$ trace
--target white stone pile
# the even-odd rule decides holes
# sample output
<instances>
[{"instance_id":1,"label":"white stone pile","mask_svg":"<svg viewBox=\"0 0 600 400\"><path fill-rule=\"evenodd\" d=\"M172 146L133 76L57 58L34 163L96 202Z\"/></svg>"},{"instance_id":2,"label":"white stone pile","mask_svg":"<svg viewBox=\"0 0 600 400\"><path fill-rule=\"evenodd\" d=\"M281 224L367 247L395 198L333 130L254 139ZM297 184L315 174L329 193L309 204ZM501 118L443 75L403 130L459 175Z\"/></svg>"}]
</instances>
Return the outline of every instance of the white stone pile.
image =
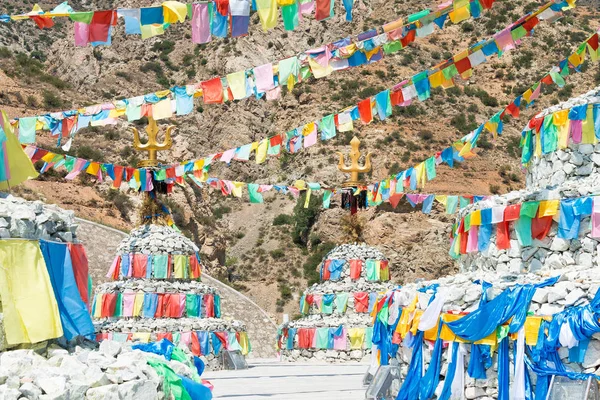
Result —
<instances>
[{"instance_id":1,"label":"white stone pile","mask_svg":"<svg viewBox=\"0 0 600 400\"><path fill-rule=\"evenodd\" d=\"M189 239L172 228L161 225L145 225L131 231L130 236L119 244L117 251L119 255L131 253L152 254L193 254L200 249Z\"/></svg>"},{"instance_id":2,"label":"white stone pile","mask_svg":"<svg viewBox=\"0 0 600 400\"><path fill-rule=\"evenodd\" d=\"M177 293L200 294L218 294L216 289L201 282L192 280L190 281L180 281L176 280L172 281L155 280L142 278L143 279L111 281L98 285L96 291L101 293L116 292L130 293L142 291L148 293Z\"/></svg>"},{"instance_id":3,"label":"white stone pile","mask_svg":"<svg viewBox=\"0 0 600 400\"><path fill-rule=\"evenodd\" d=\"M470 312L477 309L482 292L482 285L473 282L479 279L487 281L493 285L486 293L488 300L492 300L505 290L518 284L535 284L560 275L559 281L554 285L536 290L529 308L530 315L543 316L551 316L562 311L568 307L586 305L593 299L600 285L600 276L595 269L585 266L573 266L561 270L547 271L514 275L506 275L482 271L473 271L433 280L407 284L400 289L400 295L395 298L401 308L409 305L418 293L418 309L426 310L432 292L426 293L417 290L433 284L439 284L438 296L442 295L446 298L441 312ZM465 395L466 399L491 400L498 397L497 363L497 355L494 354L491 368L486 371L488 379L474 380L465 373ZM570 371L600 374L600 341L595 338L590 343L583 364L569 363L568 357L569 353L567 347L559 349L559 355ZM406 376L413 349L401 345L397 358L400 365L402 379ZM441 375L445 377L448 350L444 350ZM431 355L431 348L424 345L424 360L427 365ZM465 358L465 369L469 359L470 345L464 345L467 354ZM513 365L512 340L511 343L510 360ZM510 365L511 372L514 366Z\"/></svg>"},{"instance_id":4,"label":"white stone pile","mask_svg":"<svg viewBox=\"0 0 600 400\"><path fill-rule=\"evenodd\" d=\"M166 399L163 389L163 380L146 361L150 359L159 359L166 362L177 374L192 378L195 374L186 364L176 361L166 361L162 356L131 349L130 345L109 341L103 341L98 350L83 349L78 346L73 354L61 348L51 346L47 353L47 357L43 357L32 350L17 350L0 353L0 399L7 400L27 399L32 400L68 400L72 399L109 400L142 399L147 400Z\"/></svg>"},{"instance_id":5,"label":"white stone pile","mask_svg":"<svg viewBox=\"0 0 600 400\"><path fill-rule=\"evenodd\" d=\"M47 205L39 201L31 202L21 198L10 195L5 198L0 198L0 239L15 238L52 240L62 242L72 242L76 241L76 233L77 225L75 224L73 211L69 211L61 209L54 205Z\"/></svg>"},{"instance_id":6,"label":"white stone pile","mask_svg":"<svg viewBox=\"0 0 600 400\"><path fill-rule=\"evenodd\" d=\"M596 188L600 178L598 173L600 169L600 145L570 143L567 149L555 151L538 157L533 157L531 164L528 168L526 183L528 189L544 189L549 186L559 186L571 181L584 189ZM600 104L600 86L577 98L573 98L540 112L536 117L542 117L558 111L586 104Z\"/></svg>"},{"instance_id":7,"label":"white stone pile","mask_svg":"<svg viewBox=\"0 0 600 400\"><path fill-rule=\"evenodd\" d=\"M97 332L122 332L126 333L135 332L149 332L153 333L170 332L211 331L225 331L232 332L245 331L246 327L242 322L235 320L229 320L218 318L178 318L178 319L164 318L158 319L144 318L134 319L102 320L94 323Z\"/></svg>"},{"instance_id":8,"label":"white stone pile","mask_svg":"<svg viewBox=\"0 0 600 400\"><path fill-rule=\"evenodd\" d=\"M600 276L597 271L600 248L600 241L591 237L590 216L582 216L578 238L571 240L565 240L557 237L557 226L560 216L556 214L546 237L542 240L533 239L531 246L520 247L513 224L509 222L510 250L499 250L496 246L496 228L492 232L489 248L483 252L475 252L459 257L461 274L430 281L404 285L396 299L400 307L408 307L419 289L434 283L439 284L438 295L446 296L442 311L470 312L477 309L482 292L482 285L473 283L477 279L487 281L493 285L486 293L488 300L492 300L505 290L517 284L534 284L560 274L560 280L552 286L537 289L529 307L530 314L550 317L568 308L589 304L600 287ZM503 195L493 197L466 207L459 212L458 221L466 215L476 210L523 203L527 201L558 200L600 194L600 145L570 143L568 148L533 158L527 170L526 188ZM465 375L465 397L469 399L490 400L498 398L497 358L494 354L492 368L487 370L487 379L477 381ZM568 348L561 348L558 353L569 371L600 374L600 335L593 335L582 364L568 362ZM543 111L537 117L542 117L554 112L581 104L600 103L600 87L586 94ZM397 355L403 377L407 373L412 349L402 346ZM419 293L418 309L426 310L431 295ZM424 345L424 360L428 364L431 350ZM469 352L470 345L460 344ZM513 350L510 354L512 364Z\"/></svg>"},{"instance_id":9,"label":"white stone pile","mask_svg":"<svg viewBox=\"0 0 600 400\"><path fill-rule=\"evenodd\" d=\"M474 210L522 203L528 201L561 200L600 194L600 145L569 143L568 148L559 150L533 158L527 169L526 188L521 190L498 196L470 205L461 210L459 214L461 218ZM574 265L598 266L600 241L591 237L590 215L582 216L578 238L574 240L566 240L556 237L559 214L553 217L552 226L546 238L542 240L533 239L532 246L522 247L518 244L516 234L511 223L509 229L511 237L511 247L507 250L499 250L496 246L496 233L493 229L488 251L460 256L461 271L481 269L497 271L501 273L517 273L525 271L536 271L542 269L558 269ZM538 116L542 117L554 112L579 105L600 103L600 86L584 95L559 104L541 112Z\"/></svg>"},{"instance_id":10,"label":"white stone pile","mask_svg":"<svg viewBox=\"0 0 600 400\"><path fill-rule=\"evenodd\" d=\"M324 260L345 260L342 270L340 279L336 281L329 280L314 284L305 291L305 295L311 294L316 295L344 293L350 293L345 313L338 313L335 306L332 314L322 314L315 305L310 305L308 314L300 319L283 324L281 328L313 328L336 327L343 325L346 329L353 328L364 328L372 326L372 317L367 313L359 313L355 311L353 293L359 292L374 293L385 292L395 286L393 282L367 281L364 263L360 278L356 280L350 279L350 260L386 260L385 255L378 249L362 244L343 244L334 248L325 256ZM323 361L332 362L365 361L370 358L370 350L366 349L345 350L303 349L297 349L290 350L282 350L283 358L287 361Z\"/></svg>"}]
</instances>

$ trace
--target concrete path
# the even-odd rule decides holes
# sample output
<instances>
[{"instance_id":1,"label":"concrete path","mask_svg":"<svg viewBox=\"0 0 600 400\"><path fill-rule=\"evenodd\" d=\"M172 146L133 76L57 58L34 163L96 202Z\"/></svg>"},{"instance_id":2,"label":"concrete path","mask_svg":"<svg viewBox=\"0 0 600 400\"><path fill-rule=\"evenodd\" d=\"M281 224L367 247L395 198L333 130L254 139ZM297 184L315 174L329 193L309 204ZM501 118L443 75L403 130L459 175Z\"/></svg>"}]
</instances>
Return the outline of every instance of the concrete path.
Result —
<instances>
[{"instance_id":1,"label":"concrete path","mask_svg":"<svg viewBox=\"0 0 600 400\"><path fill-rule=\"evenodd\" d=\"M364 399L366 389L362 385L363 376L368 368L368 364L314 364L280 363L275 360L254 360L249 360L249 369L238 371L215 371L207 372L201 377L210 381L214 386L214 399L245 400L347 400L359 400Z\"/></svg>"}]
</instances>

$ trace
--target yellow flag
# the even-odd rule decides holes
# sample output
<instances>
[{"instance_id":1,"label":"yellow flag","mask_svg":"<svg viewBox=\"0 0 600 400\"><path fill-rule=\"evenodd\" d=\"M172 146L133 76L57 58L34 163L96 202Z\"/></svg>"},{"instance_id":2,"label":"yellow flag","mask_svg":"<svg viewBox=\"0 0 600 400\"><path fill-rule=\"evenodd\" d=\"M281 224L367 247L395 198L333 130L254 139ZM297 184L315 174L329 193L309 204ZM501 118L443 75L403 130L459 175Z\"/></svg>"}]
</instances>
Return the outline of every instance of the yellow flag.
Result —
<instances>
[{"instance_id":1,"label":"yellow flag","mask_svg":"<svg viewBox=\"0 0 600 400\"><path fill-rule=\"evenodd\" d=\"M273 28L277 26L277 19L278 15L277 4L276 0L257 0L256 3L257 9L263 30L266 31Z\"/></svg>"},{"instance_id":2,"label":"yellow flag","mask_svg":"<svg viewBox=\"0 0 600 400\"><path fill-rule=\"evenodd\" d=\"M23 343L35 343L63 336L63 332L58 308L44 259L37 241L19 240L1 240L0 245L0 295L3 303L5 339L9 345L17 345Z\"/></svg>"},{"instance_id":3,"label":"yellow flag","mask_svg":"<svg viewBox=\"0 0 600 400\"><path fill-rule=\"evenodd\" d=\"M264 139L262 140L261 140L258 146L256 153L256 163L259 164L263 163L266 161L268 148L269 141L268 139Z\"/></svg>"},{"instance_id":4,"label":"yellow flag","mask_svg":"<svg viewBox=\"0 0 600 400\"><path fill-rule=\"evenodd\" d=\"M245 184L246 183L240 182L232 182L233 187L232 190L231 194L235 197L240 198L242 197L242 190Z\"/></svg>"},{"instance_id":5,"label":"yellow flag","mask_svg":"<svg viewBox=\"0 0 600 400\"><path fill-rule=\"evenodd\" d=\"M0 127L0 190L7 190L27 180L36 178L38 174L29 158L25 153L18 140L12 132L12 128L6 122L8 119L3 111L2 113L5 119L5 127L10 127L3 131Z\"/></svg>"},{"instance_id":6,"label":"yellow flag","mask_svg":"<svg viewBox=\"0 0 600 400\"><path fill-rule=\"evenodd\" d=\"M169 23L184 22L187 16L187 5L177 1L167 1L162 3L163 9L163 15L165 23Z\"/></svg>"}]
</instances>

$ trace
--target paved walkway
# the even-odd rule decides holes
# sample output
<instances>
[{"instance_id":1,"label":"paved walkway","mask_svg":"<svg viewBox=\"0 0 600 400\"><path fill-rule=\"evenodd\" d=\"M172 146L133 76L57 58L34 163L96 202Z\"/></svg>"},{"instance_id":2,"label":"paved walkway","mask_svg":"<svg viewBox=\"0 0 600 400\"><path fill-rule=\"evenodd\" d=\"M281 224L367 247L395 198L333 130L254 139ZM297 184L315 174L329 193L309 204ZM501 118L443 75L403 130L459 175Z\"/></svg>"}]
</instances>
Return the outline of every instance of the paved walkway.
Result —
<instances>
[{"instance_id":1,"label":"paved walkway","mask_svg":"<svg viewBox=\"0 0 600 400\"><path fill-rule=\"evenodd\" d=\"M255 360L249 360L249 369L238 371L217 371L204 373L202 378L210 380L214 387L214 399L244 400L342 400L360 400L364 399L366 389L362 385L363 376L369 365L364 364L302 364L280 363L275 360Z\"/></svg>"}]
</instances>

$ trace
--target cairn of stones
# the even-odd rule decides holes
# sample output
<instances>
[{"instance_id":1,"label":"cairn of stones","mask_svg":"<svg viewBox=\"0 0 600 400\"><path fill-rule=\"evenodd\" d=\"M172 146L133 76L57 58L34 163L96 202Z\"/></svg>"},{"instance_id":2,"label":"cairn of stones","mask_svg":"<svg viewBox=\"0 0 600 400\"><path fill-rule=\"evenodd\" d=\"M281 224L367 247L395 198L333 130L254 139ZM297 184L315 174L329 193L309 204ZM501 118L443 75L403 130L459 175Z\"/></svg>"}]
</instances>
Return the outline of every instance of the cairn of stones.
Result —
<instances>
[{"instance_id":1,"label":"cairn of stones","mask_svg":"<svg viewBox=\"0 0 600 400\"><path fill-rule=\"evenodd\" d=\"M535 284L560 275L559 281L554 285L537 289L529 306L529 315L550 317L570 307L589 304L600 286L597 270L600 246L599 239L591 237L590 215L582 216L578 237L574 239L562 239L557 236L559 214L556 214L546 236L541 240L533 239L531 246L520 247L512 221L509 223L510 249L500 251L496 246L496 228L492 229L489 248L482 252L474 252L459 256L460 273L452 276L405 285L394 294L394 308L399 307L399 313L418 296L417 310L426 310L433 291L417 291L433 284L439 284L437 296L444 295L442 312L467 313L477 309L482 295L482 280L493 285L485 292L487 300L492 300L505 290L517 284ZM533 157L531 163L527 167L526 188L503 195L494 196L466 207L459 212L457 221L476 210L540 200L567 199L597 194L600 186L600 144L576 144L569 140L568 147L551 153ZM562 340L558 354L569 371L600 374L600 341L593 335L582 358L574 361L569 349L570 344ZM465 372L465 398L484 400L498 399L497 355L493 354L492 367L487 370L487 379L473 379ZM600 103L600 87L582 96L554 106L540 113L536 117L544 116L579 105ZM400 365L402 382L407 373L413 349L401 344L396 357ZM471 344L461 344L465 353L465 369L469 361ZM431 347L424 345L423 350L426 369L430 359ZM514 371L513 356L513 341L510 341L510 370ZM447 365L448 350L444 349L442 365ZM444 385L443 376L438 391Z\"/></svg>"},{"instance_id":2,"label":"cairn of stones","mask_svg":"<svg viewBox=\"0 0 600 400\"><path fill-rule=\"evenodd\" d=\"M244 351L249 347L245 325L238 321L220 319L220 298L216 289L201 282L199 276L195 277L192 264L194 259L198 260L197 268L202 269L198 255L199 249L193 242L171 227L151 224L138 227L119 245L115 262L120 263L120 272L115 272L113 266L107 276L117 280L98 285L95 292L93 312L98 340L149 342L166 338L183 348L203 357L209 369L218 369L222 367L221 352L227 349ZM143 277L127 276L123 269L123 260L132 260L136 254L142 254L156 260L158 256L168 257L167 276L159 275L154 267L148 266ZM176 275L175 259L179 255L190 259L183 275ZM117 299L117 306L106 312L103 306L107 294ZM125 312L126 297L130 303L142 302L141 311ZM147 294L157 295L154 305L148 305L148 298ZM202 335L209 338L204 346L201 342ZM218 332L218 337L212 334Z\"/></svg>"},{"instance_id":3,"label":"cairn of stones","mask_svg":"<svg viewBox=\"0 0 600 400\"><path fill-rule=\"evenodd\" d=\"M282 361L313 361L340 362L363 361L369 359L371 350L372 319L370 312L375 302L388 290L395 286L388 278L382 280L380 275L375 279L368 279L366 265L369 260L377 261L379 265L383 262L390 271L388 261L382 252L375 248L362 244L344 244L336 247L327 254L320 265L321 281L306 289L302 298L300 307L302 312L302 304L312 297L313 301L304 307L305 312L302 318L282 324L279 329L279 344ZM301 348L298 330L306 328L328 328L339 329L341 326L346 337L344 348L317 348L313 342L309 348ZM323 279L323 271L333 260L340 260L341 268L339 279ZM365 336L361 346L352 346L350 334L353 329L364 330ZM351 264L360 261L361 269L357 279L351 278ZM332 294L334 298L330 309L323 306L323 297ZM347 303L336 301L338 295L348 296ZM355 294L362 298L362 308L355 300ZM295 329L295 334L292 338L290 332Z\"/></svg>"}]
</instances>

